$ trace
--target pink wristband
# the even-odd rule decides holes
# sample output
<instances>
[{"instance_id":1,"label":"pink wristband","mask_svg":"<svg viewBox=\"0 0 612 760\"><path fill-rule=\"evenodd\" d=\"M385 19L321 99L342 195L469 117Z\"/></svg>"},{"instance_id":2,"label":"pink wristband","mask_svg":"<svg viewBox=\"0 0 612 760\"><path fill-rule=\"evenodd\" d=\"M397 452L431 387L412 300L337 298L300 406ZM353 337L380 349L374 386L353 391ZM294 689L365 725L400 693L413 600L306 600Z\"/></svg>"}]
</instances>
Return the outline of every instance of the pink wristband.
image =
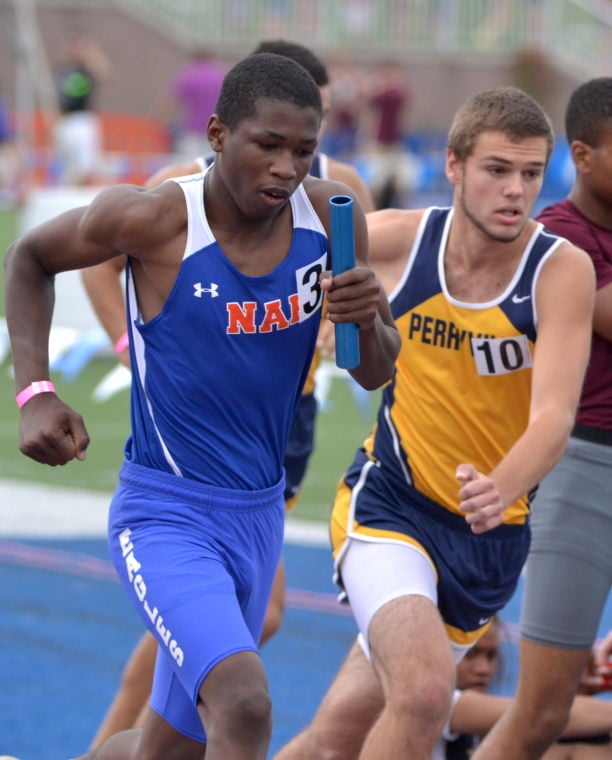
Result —
<instances>
[{"instance_id":1,"label":"pink wristband","mask_svg":"<svg viewBox=\"0 0 612 760\"><path fill-rule=\"evenodd\" d=\"M114 345L114 350L116 354L120 355L128 347L129 343L129 336L127 330L119 338Z\"/></svg>"},{"instance_id":2,"label":"pink wristband","mask_svg":"<svg viewBox=\"0 0 612 760\"><path fill-rule=\"evenodd\" d=\"M20 409L33 397L36 395L47 392L55 392L55 388L52 382L47 380L42 380L33 382L16 395L16 403Z\"/></svg>"}]
</instances>

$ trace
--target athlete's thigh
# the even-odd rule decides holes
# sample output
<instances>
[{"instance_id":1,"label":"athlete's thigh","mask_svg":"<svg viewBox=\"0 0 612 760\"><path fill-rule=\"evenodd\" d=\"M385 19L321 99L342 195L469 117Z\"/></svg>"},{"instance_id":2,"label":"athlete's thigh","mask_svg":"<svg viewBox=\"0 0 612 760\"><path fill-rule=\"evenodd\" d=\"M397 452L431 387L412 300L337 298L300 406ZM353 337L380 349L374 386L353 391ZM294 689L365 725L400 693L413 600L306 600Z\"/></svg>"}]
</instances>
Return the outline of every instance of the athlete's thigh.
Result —
<instances>
[{"instance_id":1,"label":"athlete's thigh","mask_svg":"<svg viewBox=\"0 0 612 760\"><path fill-rule=\"evenodd\" d=\"M437 604L436 575L433 565L423 552L408 543L400 542L379 542L351 538L341 563L341 570L344 587L367 651L367 643L369 639L369 628L373 618L382 607L398 597L415 595L426 597L434 606Z\"/></svg>"},{"instance_id":2,"label":"athlete's thigh","mask_svg":"<svg viewBox=\"0 0 612 760\"><path fill-rule=\"evenodd\" d=\"M165 617L163 612L158 612L158 623L151 628L158 642L158 650L150 702L151 708L176 730L196 741L205 742L205 733L196 708L200 685L214 666L237 652L246 651L257 652L257 646L246 624L230 578L219 578L215 584L207 577L203 590L192 598L189 603L174 609ZM154 599L156 587L152 583L150 589ZM143 556L146 565L146 552Z\"/></svg>"},{"instance_id":3,"label":"athlete's thigh","mask_svg":"<svg viewBox=\"0 0 612 760\"><path fill-rule=\"evenodd\" d=\"M528 526L503 525L480 536L473 534L463 517L449 512L412 487L392 479L363 454L357 454L350 470L339 486L333 508L330 529L335 557L336 581L342 589L346 567L344 557L358 541L393 547L394 564L410 563L401 577L391 573L391 580L395 588L377 587L379 567L377 562L377 573L366 577L368 564L364 565L363 589L371 586L374 600L379 607L386 593L388 599L403 594L399 586L404 585L408 594L422 593L437 606L458 659L484 632L492 619L514 594L526 556L529 543ZM421 587L411 588L417 580Z\"/></svg>"},{"instance_id":4,"label":"athlete's thigh","mask_svg":"<svg viewBox=\"0 0 612 760\"><path fill-rule=\"evenodd\" d=\"M455 678L455 659L444 624L438 610L429 599L421 595L397 597L380 608L372 619L369 630L369 645L371 662L378 676L387 699L393 694L424 694L431 688L434 694L439 688L446 688L447 696L450 701Z\"/></svg>"},{"instance_id":5,"label":"athlete's thigh","mask_svg":"<svg viewBox=\"0 0 612 760\"><path fill-rule=\"evenodd\" d=\"M257 643L251 628L260 632L267 598L261 599L255 594L241 603L237 590L238 583L230 571L228 562L213 539L190 537L182 526L145 520L141 522L134 521L129 529L116 528L118 532L109 542L120 577L142 619L158 641L159 649L150 706L175 729L197 741L205 741L205 734L196 707L200 685L214 666L234 653L242 651L258 651Z\"/></svg>"}]
</instances>

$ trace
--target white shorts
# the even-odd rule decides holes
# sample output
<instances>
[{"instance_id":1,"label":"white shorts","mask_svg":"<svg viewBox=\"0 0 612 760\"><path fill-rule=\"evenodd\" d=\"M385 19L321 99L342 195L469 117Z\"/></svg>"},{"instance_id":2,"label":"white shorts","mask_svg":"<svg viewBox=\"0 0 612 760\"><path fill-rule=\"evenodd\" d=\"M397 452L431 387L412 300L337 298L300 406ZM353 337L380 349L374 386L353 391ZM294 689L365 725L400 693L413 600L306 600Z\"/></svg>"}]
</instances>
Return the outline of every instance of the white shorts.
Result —
<instances>
[{"instance_id":1,"label":"white shorts","mask_svg":"<svg viewBox=\"0 0 612 760\"><path fill-rule=\"evenodd\" d=\"M341 565L343 584L347 592L353 614L360 632L358 640L369 660L368 633L370 624L375 614L387 603L402 596L416 595L425 596L437 607L437 578L435 570L429 558L417 548L408 544L363 540L350 538ZM460 645L449 640L456 664L460 661L471 646ZM376 572L372 572L372 568L376 568Z\"/></svg>"}]
</instances>

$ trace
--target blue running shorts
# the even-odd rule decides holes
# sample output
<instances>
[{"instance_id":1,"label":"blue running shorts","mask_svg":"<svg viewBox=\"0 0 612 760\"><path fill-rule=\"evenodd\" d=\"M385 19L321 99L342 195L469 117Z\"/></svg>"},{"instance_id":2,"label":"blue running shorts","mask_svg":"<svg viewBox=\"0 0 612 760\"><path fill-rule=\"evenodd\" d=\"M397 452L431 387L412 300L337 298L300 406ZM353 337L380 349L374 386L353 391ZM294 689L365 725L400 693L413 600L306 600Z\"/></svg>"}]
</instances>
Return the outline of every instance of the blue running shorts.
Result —
<instances>
[{"instance_id":1,"label":"blue running shorts","mask_svg":"<svg viewBox=\"0 0 612 760\"><path fill-rule=\"evenodd\" d=\"M140 616L160 644L150 705L178 731L195 740L204 742L206 738L196 707L200 686L211 669L228 656L243 651L257 652L267 605L282 548L285 512L283 499L284 479L271 488L258 491L244 491L215 487L124 461L109 514L109 549L118 574Z\"/></svg>"}]
</instances>

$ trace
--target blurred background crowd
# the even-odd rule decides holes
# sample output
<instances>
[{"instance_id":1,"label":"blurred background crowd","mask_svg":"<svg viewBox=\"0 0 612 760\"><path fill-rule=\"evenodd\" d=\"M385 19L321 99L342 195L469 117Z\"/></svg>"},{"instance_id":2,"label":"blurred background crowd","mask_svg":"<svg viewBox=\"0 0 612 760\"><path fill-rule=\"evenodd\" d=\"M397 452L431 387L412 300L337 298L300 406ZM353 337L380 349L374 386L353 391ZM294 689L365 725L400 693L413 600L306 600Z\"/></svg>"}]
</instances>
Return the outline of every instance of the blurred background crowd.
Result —
<instances>
[{"instance_id":1,"label":"blurred background crowd","mask_svg":"<svg viewBox=\"0 0 612 760\"><path fill-rule=\"evenodd\" d=\"M0 0L0 205L21 205L34 188L63 185L102 185L118 181L141 182L166 163L196 156L205 150L204 130L225 70L264 39L285 38L306 44L325 60L331 75L331 106L322 150L355 165L372 188L378 206L423 204L423 195L444 196L443 154L446 130L456 107L474 92L501 84L516 84L539 100L553 120L560 137L542 196L561 197L573 179L563 139L562 112L569 93L580 80L609 73L608 55L612 38L612 2L605 0L257 0Z\"/></svg>"}]
</instances>

